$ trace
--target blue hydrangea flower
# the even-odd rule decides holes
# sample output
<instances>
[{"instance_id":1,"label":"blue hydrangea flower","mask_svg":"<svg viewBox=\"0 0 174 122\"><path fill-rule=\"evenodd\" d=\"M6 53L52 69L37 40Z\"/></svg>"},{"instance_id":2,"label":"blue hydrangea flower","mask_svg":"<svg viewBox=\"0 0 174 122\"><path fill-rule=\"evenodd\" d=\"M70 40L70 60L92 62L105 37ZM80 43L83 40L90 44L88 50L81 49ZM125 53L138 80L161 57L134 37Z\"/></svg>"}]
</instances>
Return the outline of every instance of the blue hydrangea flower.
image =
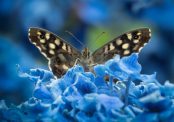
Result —
<instances>
[{"instance_id":1,"label":"blue hydrangea flower","mask_svg":"<svg viewBox=\"0 0 174 122\"><path fill-rule=\"evenodd\" d=\"M45 121L43 122L49 121L53 121L54 119L52 114L51 113L51 104L43 104L39 101L35 101L34 103L27 103L29 102L24 103L19 106L11 105L11 107L3 113L3 119L10 121Z\"/></svg>"},{"instance_id":2,"label":"blue hydrangea flower","mask_svg":"<svg viewBox=\"0 0 174 122\"><path fill-rule=\"evenodd\" d=\"M143 118L144 120L142 121L161 121L165 120L166 121L170 120L170 117L174 115L170 112L173 111L172 102L169 98L164 98L166 97L161 96L161 92L158 90L154 92L143 97L138 100L138 106L141 108L143 108L144 112L138 115L135 119L137 121L138 121ZM165 117L166 115L168 117ZM165 113L165 116L164 115Z\"/></svg>"},{"instance_id":3,"label":"blue hydrangea flower","mask_svg":"<svg viewBox=\"0 0 174 122\"><path fill-rule=\"evenodd\" d=\"M73 122L77 120L87 122L94 121L98 122L115 121L140 121L143 117L143 121L168 121L169 119L174 120L173 93L173 84L168 81L162 86L156 79L156 73L149 75L144 75L140 74L141 69L141 65L137 62L138 54L132 54L131 56L122 58L122 59L118 56L108 61L103 65L99 65L95 66L94 71L96 74L96 76L90 72L85 72L81 66L77 65L70 69L68 71L65 75L58 79L54 79L53 74L49 71L41 69L36 69L30 70L30 74L23 73L18 64L17 73L19 76L28 80L35 84L35 88L33 92L33 97L26 102L19 105L20 106L11 105L10 108L6 107L4 101L0 101L0 119L10 121L42 121L46 122L49 121L54 122L58 121L69 122ZM142 81L139 85L135 85L132 81L138 79ZM106 76L109 75L109 81L105 81L104 75ZM113 82L114 77L122 81ZM125 81L130 85L125 85L124 82ZM126 96L129 100L126 103Z\"/></svg>"},{"instance_id":4,"label":"blue hydrangea flower","mask_svg":"<svg viewBox=\"0 0 174 122\"><path fill-rule=\"evenodd\" d=\"M7 105L6 107L4 100L1 100L0 103L0 121L2 121L3 117L4 110L5 112L7 109Z\"/></svg>"},{"instance_id":5,"label":"blue hydrangea flower","mask_svg":"<svg viewBox=\"0 0 174 122\"><path fill-rule=\"evenodd\" d=\"M43 81L41 82L46 82L50 80L50 79L54 79L54 76L52 72L50 71L49 71L42 69L31 69L30 71L30 75L26 73L23 73L23 72L20 67L21 66L17 65L17 73L19 77L25 78L31 81L36 82L39 80Z\"/></svg>"},{"instance_id":6,"label":"blue hydrangea flower","mask_svg":"<svg viewBox=\"0 0 174 122\"><path fill-rule=\"evenodd\" d=\"M174 84L173 84L168 81L166 81L163 87L159 87L161 88L161 91L165 96L174 97Z\"/></svg>"},{"instance_id":7,"label":"blue hydrangea flower","mask_svg":"<svg viewBox=\"0 0 174 122\"><path fill-rule=\"evenodd\" d=\"M148 111L157 112L163 111L164 110L172 105L172 101L168 98L163 97L162 95L161 97L161 92L158 90L154 92L143 97L138 100L138 105L142 108L143 108Z\"/></svg>"},{"instance_id":8,"label":"blue hydrangea flower","mask_svg":"<svg viewBox=\"0 0 174 122\"><path fill-rule=\"evenodd\" d=\"M127 83L127 88L125 94L125 101L126 105L128 104L128 100L129 88L132 80L133 81L137 79L146 82L155 80L156 76L156 74L152 75L141 75L140 73L141 69L141 65L139 64L137 60L138 60L138 55L134 53L132 53L131 56L127 57L123 57L121 60L119 55L118 55L113 59L110 60L105 63L105 65L99 65L95 66L94 71L98 76L105 76L109 74L110 74L111 77L112 75L117 79L122 81L126 81ZM110 86L112 89L112 81L110 81ZM139 96L138 99L140 96L139 94Z\"/></svg>"},{"instance_id":9,"label":"blue hydrangea flower","mask_svg":"<svg viewBox=\"0 0 174 122\"><path fill-rule=\"evenodd\" d=\"M49 91L51 95L51 97L53 100L54 101L61 95L62 95L65 90L67 86L66 81L63 79L59 79L55 80L51 79L51 83L45 87L49 90Z\"/></svg>"},{"instance_id":10,"label":"blue hydrangea flower","mask_svg":"<svg viewBox=\"0 0 174 122\"><path fill-rule=\"evenodd\" d=\"M36 84L35 89L33 93L33 97L34 97L41 100L45 101L45 100L49 101L48 100L52 101L52 97L50 91L47 90L46 86L43 85L41 80L39 80Z\"/></svg>"}]
</instances>

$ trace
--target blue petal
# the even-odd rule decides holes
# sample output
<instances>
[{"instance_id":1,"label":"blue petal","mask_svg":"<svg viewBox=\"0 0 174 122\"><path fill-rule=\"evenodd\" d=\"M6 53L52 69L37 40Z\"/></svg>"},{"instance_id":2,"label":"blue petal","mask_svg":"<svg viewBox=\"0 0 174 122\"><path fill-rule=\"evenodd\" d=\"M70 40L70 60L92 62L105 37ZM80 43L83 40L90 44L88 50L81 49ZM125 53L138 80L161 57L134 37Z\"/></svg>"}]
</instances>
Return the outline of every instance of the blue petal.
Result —
<instances>
[{"instance_id":1,"label":"blue petal","mask_svg":"<svg viewBox=\"0 0 174 122\"><path fill-rule=\"evenodd\" d=\"M173 97L174 95L174 84L173 84L168 81L166 81L163 87L163 92L166 96L170 96Z\"/></svg>"},{"instance_id":2,"label":"blue petal","mask_svg":"<svg viewBox=\"0 0 174 122\"><path fill-rule=\"evenodd\" d=\"M135 118L136 115L134 113L130 108L126 106L124 109L124 113L128 115L130 116L128 117Z\"/></svg>"},{"instance_id":3,"label":"blue petal","mask_svg":"<svg viewBox=\"0 0 174 122\"><path fill-rule=\"evenodd\" d=\"M63 96L66 96L67 99L76 100L78 100L82 99L82 95L78 92L76 87L74 86L69 86L71 87L66 87L68 88L64 91Z\"/></svg>"},{"instance_id":4,"label":"blue petal","mask_svg":"<svg viewBox=\"0 0 174 122\"><path fill-rule=\"evenodd\" d=\"M147 78L142 81L147 82L151 81L156 80L156 74L158 73L154 72L154 74L150 75L143 75Z\"/></svg>"},{"instance_id":5,"label":"blue petal","mask_svg":"<svg viewBox=\"0 0 174 122\"><path fill-rule=\"evenodd\" d=\"M78 110L77 109L73 107L73 108L69 113L69 115L74 118L75 118L75 114L76 115Z\"/></svg>"},{"instance_id":6,"label":"blue petal","mask_svg":"<svg viewBox=\"0 0 174 122\"><path fill-rule=\"evenodd\" d=\"M83 96L77 91L75 91L72 93L72 97L77 100L81 100Z\"/></svg>"},{"instance_id":7,"label":"blue petal","mask_svg":"<svg viewBox=\"0 0 174 122\"><path fill-rule=\"evenodd\" d=\"M81 100L83 96L78 92L76 87L75 86L71 86L69 87L64 91L63 96L66 96L66 99L69 99L70 101Z\"/></svg>"},{"instance_id":8,"label":"blue petal","mask_svg":"<svg viewBox=\"0 0 174 122\"><path fill-rule=\"evenodd\" d=\"M29 98L28 103L31 104L36 103L36 98L32 97L33 98Z\"/></svg>"},{"instance_id":9,"label":"blue petal","mask_svg":"<svg viewBox=\"0 0 174 122\"><path fill-rule=\"evenodd\" d=\"M95 78L95 82L94 83L97 87L106 86L107 86L106 82L103 76L98 76L96 77Z\"/></svg>"},{"instance_id":10,"label":"blue petal","mask_svg":"<svg viewBox=\"0 0 174 122\"><path fill-rule=\"evenodd\" d=\"M53 122L60 122L58 121L63 122L74 122L73 118L71 117L67 114L64 114L68 111L65 110L64 112L60 112L59 109L59 108L54 109L51 113L51 114L54 115L54 119L55 118ZM65 113L65 111L66 111L66 112ZM47 122L47 121L46 120L46 122Z\"/></svg>"},{"instance_id":11,"label":"blue petal","mask_svg":"<svg viewBox=\"0 0 174 122\"><path fill-rule=\"evenodd\" d=\"M82 122L88 122L89 121L89 117L86 116L85 113L81 112L78 112L75 117L77 120L77 121Z\"/></svg>"},{"instance_id":12,"label":"blue petal","mask_svg":"<svg viewBox=\"0 0 174 122\"><path fill-rule=\"evenodd\" d=\"M100 88L99 86L97 93L100 94L105 94L111 96L117 96L118 98L119 94L119 89L118 91L117 87L113 87L113 89L109 89L111 88L108 86L101 86Z\"/></svg>"},{"instance_id":13,"label":"blue petal","mask_svg":"<svg viewBox=\"0 0 174 122\"><path fill-rule=\"evenodd\" d=\"M59 122L74 122L73 118L67 117L62 114L63 113L58 112L56 115L56 117L55 117L57 121L57 122L61 121Z\"/></svg>"},{"instance_id":14,"label":"blue petal","mask_svg":"<svg viewBox=\"0 0 174 122\"><path fill-rule=\"evenodd\" d=\"M53 109L59 106L65 105L65 103L62 99L62 96L61 95L53 102L52 107Z\"/></svg>"},{"instance_id":15,"label":"blue petal","mask_svg":"<svg viewBox=\"0 0 174 122\"><path fill-rule=\"evenodd\" d=\"M92 82L86 77L81 74L75 74L74 77L75 82L74 82L73 86L75 86L80 94L84 95L87 94L92 93L96 93L97 92L97 88L93 82Z\"/></svg>"},{"instance_id":16,"label":"blue petal","mask_svg":"<svg viewBox=\"0 0 174 122\"><path fill-rule=\"evenodd\" d=\"M107 63L106 61L104 65L109 71L109 67L113 61L113 59L108 60Z\"/></svg>"},{"instance_id":17,"label":"blue petal","mask_svg":"<svg viewBox=\"0 0 174 122\"><path fill-rule=\"evenodd\" d=\"M170 121L172 116L174 115L173 112L174 114L174 108L173 107L169 107L169 108L159 113L159 117L161 121Z\"/></svg>"},{"instance_id":18,"label":"blue petal","mask_svg":"<svg viewBox=\"0 0 174 122\"><path fill-rule=\"evenodd\" d=\"M143 113L143 110L140 109L136 107L134 107L130 105L128 106L127 106L136 116L141 113Z\"/></svg>"},{"instance_id":19,"label":"blue petal","mask_svg":"<svg viewBox=\"0 0 174 122\"><path fill-rule=\"evenodd\" d=\"M3 113L7 110L7 106L5 104L4 100L1 100L0 103L0 122L3 117Z\"/></svg>"},{"instance_id":20,"label":"blue petal","mask_svg":"<svg viewBox=\"0 0 174 122\"><path fill-rule=\"evenodd\" d=\"M136 76L136 79L138 79L147 83L149 83L153 82L158 84L159 86L160 84L156 79L156 72L153 73L155 74L149 75L140 75L140 74Z\"/></svg>"},{"instance_id":21,"label":"blue petal","mask_svg":"<svg viewBox=\"0 0 174 122\"><path fill-rule=\"evenodd\" d=\"M69 86L73 84L72 76L73 77L71 69L67 71L67 73L62 77L66 82L68 87Z\"/></svg>"},{"instance_id":22,"label":"blue petal","mask_svg":"<svg viewBox=\"0 0 174 122\"><path fill-rule=\"evenodd\" d=\"M53 102L53 100L51 99L43 99L42 98L41 103L46 104L52 104Z\"/></svg>"},{"instance_id":23,"label":"blue petal","mask_svg":"<svg viewBox=\"0 0 174 122\"><path fill-rule=\"evenodd\" d=\"M76 119L80 122L106 122L107 121L105 116L100 112L95 112L93 116L92 117L88 117L85 113L81 112L78 112L75 117L76 117Z\"/></svg>"},{"instance_id":24,"label":"blue petal","mask_svg":"<svg viewBox=\"0 0 174 122\"><path fill-rule=\"evenodd\" d=\"M78 90L77 89L75 86L69 86L71 87L67 87L64 92L63 95L66 96L72 95L73 92Z\"/></svg>"},{"instance_id":25,"label":"blue petal","mask_svg":"<svg viewBox=\"0 0 174 122\"><path fill-rule=\"evenodd\" d=\"M10 107L12 109L21 110L20 106L17 106L13 104L11 104Z\"/></svg>"},{"instance_id":26,"label":"blue petal","mask_svg":"<svg viewBox=\"0 0 174 122\"><path fill-rule=\"evenodd\" d=\"M132 104L136 103L137 100L141 97L141 93L140 89L136 86L135 85L131 80L131 82L129 88L129 100L130 98L129 103Z\"/></svg>"},{"instance_id":27,"label":"blue petal","mask_svg":"<svg viewBox=\"0 0 174 122\"><path fill-rule=\"evenodd\" d=\"M162 111L166 109L172 105L172 101L170 99L162 97L160 91L158 91L160 90L156 91L143 97L138 100L138 105L142 108L146 109L146 110L154 112L158 112Z\"/></svg>"},{"instance_id":28,"label":"blue petal","mask_svg":"<svg viewBox=\"0 0 174 122\"><path fill-rule=\"evenodd\" d=\"M92 118L92 121L98 122L102 122L106 121L106 116L101 112L95 112Z\"/></svg>"},{"instance_id":29,"label":"blue petal","mask_svg":"<svg viewBox=\"0 0 174 122\"><path fill-rule=\"evenodd\" d=\"M69 77L72 78L74 77L72 76L76 73L83 73L84 71L83 67L82 67L78 65L80 64L76 65L72 68L68 70L69 74Z\"/></svg>"},{"instance_id":30,"label":"blue petal","mask_svg":"<svg viewBox=\"0 0 174 122\"><path fill-rule=\"evenodd\" d=\"M138 115L144 112L143 111L143 110L140 109L132 106L130 104L128 107L127 105L124 109L124 113L127 114L129 118L134 118Z\"/></svg>"},{"instance_id":31,"label":"blue petal","mask_svg":"<svg viewBox=\"0 0 174 122\"><path fill-rule=\"evenodd\" d=\"M82 100L79 100L77 104L76 103L76 108L80 109L81 111L90 112L92 113L99 110L100 109L100 105L99 101L96 100L96 98L98 95L94 93L95 94L86 94Z\"/></svg>"},{"instance_id":32,"label":"blue petal","mask_svg":"<svg viewBox=\"0 0 174 122\"><path fill-rule=\"evenodd\" d=\"M148 94L152 93L160 89L160 87L153 83L149 83L145 86L147 86L147 90Z\"/></svg>"},{"instance_id":33,"label":"blue petal","mask_svg":"<svg viewBox=\"0 0 174 122\"><path fill-rule=\"evenodd\" d=\"M39 78L39 76L31 76L26 73L23 73L23 72L19 65L17 65L17 74L18 76L33 82L37 82Z\"/></svg>"},{"instance_id":34,"label":"blue petal","mask_svg":"<svg viewBox=\"0 0 174 122\"><path fill-rule=\"evenodd\" d=\"M28 116L35 117L39 115L37 114L42 114L42 116L48 116L48 115L51 111L51 105L49 104L42 104L41 102L37 102L34 104L27 104L26 107L26 111Z\"/></svg>"},{"instance_id":35,"label":"blue petal","mask_svg":"<svg viewBox=\"0 0 174 122\"><path fill-rule=\"evenodd\" d=\"M0 111L4 111L7 110L7 107L4 100L0 100Z\"/></svg>"},{"instance_id":36,"label":"blue petal","mask_svg":"<svg viewBox=\"0 0 174 122\"><path fill-rule=\"evenodd\" d=\"M158 116L158 114L156 113L148 113L144 112L146 113L142 113L137 116L133 121L136 122L158 122L159 121Z\"/></svg>"},{"instance_id":37,"label":"blue petal","mask_svg":"<svg viewBox=\"0 0 174 122\"><path fill-rule=\"evenodd\" d=\"M122 81L128 81L128 78L129 76L126 72L122 71L117 71L113 73L114 77L119 80Z\"/></svg>"},{"instance_id":38,"label":"blue petal","mask_svg":"<svg viewBox=\"0 0 174 122\"><path fill-rule=\"evenodd\" d=\"M150 75L141 75L142 79L139 79L145 82L142 84L146 84L153 83L160 87L162 86L156 79L156 71L154 74Z\"/></svg>"},{"instance_id":39,"label":"blue petal","mask_svg":"<svg viewBox=\"0 0 174 122\"><path fill-rule=\"evenodd\" d=\"M138 62L137 59L138 61L138 55L136 53L132 53L131 56L127 57L123 57L120 61L120 67L127 73L134 77L139 74L141 70L141 66Z\"/></svg>"},{"instance_id":40,"label":"blue petal","mask_svg":"<svg viewBox=\"0 0 174 122\"><path fill-rule=\"evenodd\" d=\"M139 83L147 88L146 89L147 94L149 94L155 91L160 90L162 93L162 89L163 89L161 84L159 84L157 80L152 80L154 81L144 82Z\"/></svg>"},{"instance_id":41,"label":"blue petal","mask_svg":"<svg viewBox=\"0 0 174 122\"><path fill-rule=\"evenodd\" d=\"M37 68L39 69L31 69L30 71L30 75L33 76L38 76L41 78L39 79L43 81L41 82L46 82L51 80L49 79L54 79L54 76L52 72L51 71L43 70L45 69L41 69Z\"/></svg>"},{"instance_id":42,"label":"blue petal","mask_svg":"<svg viewBox=\"0 0 174 122\"><path fill-rule=\"evenodd\" d=\"M139 85L135 87L138 87L141 92L141 96L144 96L148 94L148 89L146 85Z\"/></svg>"},{"instance_id":43,"label":"blue petal","mask_svg":"<svg viewBox=\"0 0 174 122\"><path fill-rule=\"evenodd\" d=\"M157 91L156 91L150 94L145 96L145 97L140 98L139 101L143 103L156 102L160 100L163 100L164 98L165 97L161 97L161 94L159 90Z\"/></svg>"},{"instance_id":44,"label":"blue petal","mask_svg":"<svg viewBox=\"0 0 174 122\"><path fill-rule=\"evenodd\" d=\"M62 111L68 110L68 112L72 110L73 109L71 103L72 105L72 101L63 96L59 96L54 102L53 101L52 108L58 108L59 113L60 112L64 112Z\"/></svg>"},{"instance_id":45,"label":"blue petal","mask_svg":"<svg viewBox=\"0 0 174 122\"><path fill-rule=\"evenodd\" d=\"M18 106L16 107L20 108L21 112L25 113L23 112L25 112L25 108L26 104L30 103L28 102L24 102L26 103L22 103Z\"/></svg>"},{"instance_id":46,"label":"blue petal","mask_svg":"<svg viewBox=\"0 0 174 122\"><path fill-rule=\"evenodd\" d=\"M7 120L10 121L19 122L17 121L21 122L23 119L27 118L27 116L23 114L20 110L14 109L10 109L12 108L9 109L3 113L3 117Z\"/></svg>"},{"instance_id":47,"label":"blue petal","mask_svg":"<svg viewBox=\"0 0 174 122\"><path fill-rule=\"evenodd\" d=\"M33 95L35 98L42 99L51 99L51 94L44 85L43 85L41 80L39 80L36 84L34 92L33 91Z\"/></svg>"},{"instance_id":48,"label":"blue petal","mask_svg":"<svg viewBox=\"0 0 174 122\"><path fill-rule=\"evenodd\" d=\"M75 66L72 68L72 70L74 73L77 72L83 73L84 71L83 67L81 66L79 66L79 64Z\"/></svg>"},{"instance_id":49,"label":"blue petal","mask_svg":"<svg viewBox=\"0 0 174 122\"><path fill-rule=\"evenodd\" d=\"M54 80L52 79L50 84L48 85L47 86L47 87L49 90L51 94L53 100L55 100L61 95L62 95L67 86L66 81L65 80L61 78L61 79Z\"/></svg>"},{"instance_id":50,"label":"blue petal","mask_svg":"<svg viewBox=\"0 0 174 122\"><path fill-rule=\"evenodd\" d=\"M122 71L122 69L120 67L120 55L118 55L112 60L111 61L113 62L110 62L109 68L111 71L112 72L118 71ZM106 65L107 67L109 63L109 62L108 62L104 64Z\"/></svg>"},{"instance_id":51,"label":"blue petal","mask_svg":"<svg viewBox=\"0 0 174 122\"><path fill-rule=\"evenodd\" d=\"M127 119L127 115L126 115L122 113L112 109L108 114L108 117L116 119L118 121L126 121Z\"/></svg>"},{"instance_id":52,"label":"blue petal","mask_svg":"<svg viewBox=\"0 0 174 122\"><path fill-rule=\"evenodd\" d=\"M103 65L98 65L94 67L94 71L97 76L107 76L109 73L107 68Z\"/></svg>"},{"instance_id":53,"label":"blue petal","mask_svg":"<svg viewBox=\"0 0 174 122\"><path fill-rule=\"evenodd\" d=\"M97 100L99 100L101 104L105 109L107 111L111 110L112 109L118 109L123 107L124 103L117 97L107 96L109 95L104 94L100 94L97 96Z\"/></svg>"},{"instance_id":54,"label":"blue petal","mask_svg":"<svg viewBox=\"0 0 174 122\"><path fill-rule=\"evenodd\" d=\"M88 77L91 82L94 82L95 78L95 75L93 73L89 72L84 72L86 73L81 73L85 76Z\"/></svg>"},{"instance_id":55,"label":"blue petal","mask_svg":"<svg viewBox=\"0 0 174 122\"><path fill-rule=\"evenodd\" d=\"M31 81L36 82L40 79L41 80L43 81L41 82L46 82L51 80L49 79L54 79L54 76L52 72L50 71L49 71L42 69L31 69L30 71L30 75L26 74L28 73L23 73L19 65L17 65L17 73L19 77L25 78Z\"/></svg>"},{"instance_id":56,"label":"blue petal","mask_svg":"<svg viewBox=\"0 0 174 122\"><path fill-rule=\"evenodd\" d=\"M65 110L71 111L73 108L72 109L73 99L66 99L68 98L63 96L62 99L63 100L65 104L62 106L60 106L62 112Z\"/></svg>"}]
</instances>

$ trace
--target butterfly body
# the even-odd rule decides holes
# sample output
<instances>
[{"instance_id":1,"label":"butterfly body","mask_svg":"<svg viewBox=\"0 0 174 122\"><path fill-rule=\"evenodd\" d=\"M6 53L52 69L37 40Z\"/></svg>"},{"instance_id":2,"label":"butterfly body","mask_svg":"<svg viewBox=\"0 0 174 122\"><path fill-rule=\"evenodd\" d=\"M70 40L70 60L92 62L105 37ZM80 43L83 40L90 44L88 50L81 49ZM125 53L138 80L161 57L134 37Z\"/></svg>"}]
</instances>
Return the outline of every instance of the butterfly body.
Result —
<instances>
[{"instance_id":1,"label":"butterfly body","mask_svg":"<svg viewBox=\"0 0 174 122\"><path fill-rule=\"evenodd\" d=\"M87 47L81 52L56 35L46 30L39 28L38 28L33 27L29 29L29 38L32 43L36 45L40 51L49 61L49 67L56 77L59 78L63 75L71 68L75 65L78 64L83 67L86 72L88 71L93 72L93 67L97 64L104 64L107 60L111 59L118 54L122 57L131 55L131 53L136 52L134 53L139 53L140 49L147 43L149 42L150 38L150 29L146 28L142 28L129 31L117 37L106 44L92 53L91 52Z\"/></svg>"}]
</instances>

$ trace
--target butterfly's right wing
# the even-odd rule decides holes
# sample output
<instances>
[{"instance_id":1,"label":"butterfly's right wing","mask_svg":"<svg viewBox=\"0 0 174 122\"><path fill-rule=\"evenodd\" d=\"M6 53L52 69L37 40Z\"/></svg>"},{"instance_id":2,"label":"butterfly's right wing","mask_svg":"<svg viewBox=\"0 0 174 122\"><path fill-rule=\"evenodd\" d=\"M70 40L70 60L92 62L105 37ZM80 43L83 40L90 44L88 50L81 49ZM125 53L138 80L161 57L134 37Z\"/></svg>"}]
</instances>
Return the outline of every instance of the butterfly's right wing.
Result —
<instances>
[{"instance_id":1,"label":"butterfly's right wing","mask_svg":"<svg viewBox=\"0 0 174 122\"><path fill-rule=\"evenodd\" d=\"M138 53L140 52L141 48L143 48L145 44L149 42L151 36L150 29L148 28L140 28L138 29L132 30L125 33L117 37L106 44L95 51L91 56L91 60L93 64L103 64L110 59L114 58L117 54L119 54L121 58L125 56L128 56L132 54L133 52Z\"/></svg>"},{"instance_id":2,"label":"butterfly's right wing","mask_svg":"<svg viewBox=\"0 0 174 122\"><path fill-rule=\"evenodd\" d=\"M46 30L39 28L33 27L29 29L29 39L32 43L36 45L36 46L40 51L49 61L49 67L50 69L57 78L59 78L66 73L69 68L73 67L77 58L81 58L81 53L75 48L62 39L56 35Z\"/></svg>"}]
</instances>

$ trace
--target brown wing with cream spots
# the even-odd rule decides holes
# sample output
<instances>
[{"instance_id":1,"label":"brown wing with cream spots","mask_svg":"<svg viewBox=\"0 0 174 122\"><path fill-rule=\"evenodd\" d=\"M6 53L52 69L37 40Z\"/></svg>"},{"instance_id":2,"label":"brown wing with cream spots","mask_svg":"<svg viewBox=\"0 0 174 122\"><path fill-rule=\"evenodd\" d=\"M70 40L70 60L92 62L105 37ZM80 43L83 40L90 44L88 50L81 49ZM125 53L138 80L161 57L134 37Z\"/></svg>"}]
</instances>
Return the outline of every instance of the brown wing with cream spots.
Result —
<instances>
[{"instance_id":1,"label":"brown wing with cream spots","mask_svg":"<svg viewBox=\"0 0 174 122\"><path fill-rule=\"evenodd\" d=\"M112 40L100 48L98 49L92 54L91 59L92 63L96 63L101 64L105 63L107 60L111 59L116 55L118 54L122 57L131 55L133 52L138 53L139 53L141 48L144 47L145 44L149 42L151 34L149 28L139 28L141 29L137 29L129 31L123 34Z\"/></svg>"},{"instance_id":2,"label":"brown wing with cream spots","mask_svg":"<svg viewBox=\"0 0 174 122\"><path fill-rule=\"evenodd\" d=\"M75 48L62 39L56 35L46 30L39 28L37 28L33 27L29 29L29 39L32 43L36 45L36 46L40 51L49 61L49 67L50 69L54 74L58 78L62 76L62 75L66 73L69 68L73 67L76 60L76 59L81 57L81 53Z\"/></svg>"}]
</instances>

